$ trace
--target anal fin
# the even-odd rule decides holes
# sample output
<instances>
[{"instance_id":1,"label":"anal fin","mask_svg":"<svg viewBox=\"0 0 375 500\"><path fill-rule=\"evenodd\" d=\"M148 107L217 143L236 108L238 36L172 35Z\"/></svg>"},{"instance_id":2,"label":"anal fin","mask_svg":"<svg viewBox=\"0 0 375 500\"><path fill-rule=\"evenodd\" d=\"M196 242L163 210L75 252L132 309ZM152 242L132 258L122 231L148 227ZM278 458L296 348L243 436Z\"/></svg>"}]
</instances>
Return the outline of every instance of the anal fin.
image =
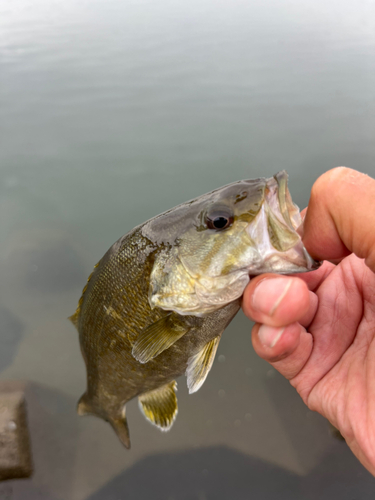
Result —
<instances>
[{"instance_id":1,"label":"anal fin","mask_svg":"<svg viewBox=\"0 0 375 500\"><path fill-rule=\"evenodd\" d=\"M140 395L138 398L140 408L145 417L153 424L163 431L167 431L171 428L178 413L177 398L175 392L177 389L177 381L173 381L159 388Z\"/></svg>"},{"instance_id":2,"label":"anal fin","mask_svg":"<svg viewBox=\"0 0 375 500\"><path fill-rule=\"evenodd\" d=\"M220 337L215 337L214 339L205 344L199 352L189 358L186 372L188 389L190 394L198 391L203 384L212 366L220 339Z\"/></svg>"}]
</instances>

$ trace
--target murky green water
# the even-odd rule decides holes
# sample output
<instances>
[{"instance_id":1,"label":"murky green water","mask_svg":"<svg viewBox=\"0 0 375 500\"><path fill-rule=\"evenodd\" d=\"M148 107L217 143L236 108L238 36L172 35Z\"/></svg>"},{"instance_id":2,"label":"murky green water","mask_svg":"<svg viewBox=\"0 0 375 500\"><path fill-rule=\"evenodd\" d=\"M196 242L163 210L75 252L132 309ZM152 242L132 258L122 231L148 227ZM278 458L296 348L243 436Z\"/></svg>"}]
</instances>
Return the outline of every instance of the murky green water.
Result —
<instances>
[{"instance_id":1,"label":"murky green water","mask_svg":"<svg viewBox=\"0 0 375 500\"><path fill-rule=\"evenodd\" d=\"M307 204L311 184L324 170L344 164L375 176L375 7L374 1L316 1L170 0L90 0L2 0L0 7L0 245L0 366L2 378L30 380L29 410L35 468L33 479L0 485L0 498L85 500L140 499L316 499L365 500L375 497L375 482L356 461L343 443L334 441L324 420L306 409L291 386L252 353L249 322L240 315L226 332L220 345L218 359L206 383L196 395L188 396L183 378L179 382L180 413L172 432L163 435L143 420L134 401L127 411L134 449L125 452L109 426L94 418L78 419L74 406L86 383L76 332L66 318L73 312L82 287L93 265L116 239L137 224L174 205L234 180L271 175L284 167L289 173L292 196L301 207Z\"/></svg>"}]
</instances>

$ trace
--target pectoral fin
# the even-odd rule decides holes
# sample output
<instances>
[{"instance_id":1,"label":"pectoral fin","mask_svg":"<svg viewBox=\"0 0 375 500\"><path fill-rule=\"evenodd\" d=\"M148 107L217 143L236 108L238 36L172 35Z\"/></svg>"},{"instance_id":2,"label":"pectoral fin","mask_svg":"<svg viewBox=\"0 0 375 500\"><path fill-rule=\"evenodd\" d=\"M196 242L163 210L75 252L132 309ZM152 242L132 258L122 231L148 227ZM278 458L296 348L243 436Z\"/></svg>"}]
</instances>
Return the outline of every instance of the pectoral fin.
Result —
<instances>
[{"instance_id":1,"label":"pectoral fin","mask_svg":"<svg viewBox=\"0 0 375 500\"><path fill-rule=\"evenodd\" d=\"M186 333L188 332L189 326L187 325L174 314L170 313L141 331L134 344L132 351L134 358L141 363L146 363L157 356L162 352L167 349Z\"/></svg>"},{"instance_id":2,"label":"pectoral fin","mask_svg":"<svg viewBox=\"0 0 375 500\"><path fill-rule=\"evenodd\" d=\"M176 381L173 381L155 390L143 394L138 397L139 405L142 412L149 421L163 431L168 431L172 426L178 412L177 399L175 392L177 389L177 385Z\"/></svg>"},{"instance_id":3,"label":"pectoral fin","mask_svg":"<svg viewBox=\"0 0 375 500\"><path fill-rule=\"evenodd\" d=\"M203 384L212 366L215 356L220 339L220 337L216 337L205 345L197 354L189 358L186 372L188 389L190 394L198 391Z\"/></svg>"}]
</instances>

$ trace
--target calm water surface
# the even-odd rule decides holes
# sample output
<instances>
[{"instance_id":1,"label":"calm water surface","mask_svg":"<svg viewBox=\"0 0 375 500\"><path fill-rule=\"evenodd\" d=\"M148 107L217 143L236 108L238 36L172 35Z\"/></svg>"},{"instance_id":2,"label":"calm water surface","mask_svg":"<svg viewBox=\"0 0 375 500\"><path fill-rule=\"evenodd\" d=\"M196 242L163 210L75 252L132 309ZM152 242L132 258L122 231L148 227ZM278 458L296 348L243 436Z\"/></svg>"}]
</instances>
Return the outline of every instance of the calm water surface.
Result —
<instances>
[{"instance_id":1,"label":"calm water surface","mask_svg":"<svg viewBox=\"0 0 375 500\"><path fill-rule=\"evenodd\" d=\"M240 314L224 334L215 364L202 390L189 397L183 377L179 381L179 416L171 433L161 434L142 418L134 401L127 408L133 448L129 453L123 449L109 426L94 418L78 419L74 404L85 388L85 373L76 333L66 318L74 311L80 292L93 265L116 239L137 224L181 202L237 179L271 175L284 168L289 172L292 197L301 207L306 206L313 181L324 171L338 165L348 165L375 176L375 5L373 1L201 0L123 0L29 0L0 1L0 246L0 368L2 378L30 380L28 399L35 469L33 479L0 485L0 498L73 500L156 499L170 500L285 499L374 499L375 481L352 457L345 444L333 439L324 419L306 409L288 383L252 353L249 322Z\"/></svg>"}]
</instances>

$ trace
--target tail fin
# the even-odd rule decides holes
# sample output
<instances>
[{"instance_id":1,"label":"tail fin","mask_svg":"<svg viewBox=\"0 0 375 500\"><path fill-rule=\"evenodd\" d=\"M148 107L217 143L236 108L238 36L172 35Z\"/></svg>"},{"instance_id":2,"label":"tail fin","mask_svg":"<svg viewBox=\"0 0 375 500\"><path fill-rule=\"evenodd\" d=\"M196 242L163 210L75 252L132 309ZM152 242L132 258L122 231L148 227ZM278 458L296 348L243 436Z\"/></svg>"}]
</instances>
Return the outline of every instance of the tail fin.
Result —
<instances>
[{"instance_id":1,"label":"tail fin","mask_svg":"<svg viewBox=\"0 0 375 500\"><path fill-rule=\"evenodd\" d=\"M118 437L124 446L128 449L130 449L130 442L129 431L125 411L125 404L118 413L116 412L114 416L109 415L105 410L106 409L96 407L90 400L90 399L86 392L81 396L77 406L77 412L79 416L88 415L94 415L104 420L109 422L115 431Z\"/></svg>"},{"instance_id":2,"label":"tail fin","mask_svg":"<svg viewBox=\"0 0 375 500\"><path fill-rule=\"evenodd\" d=\"M78 415L81 416L92 414L96 415L95 409L93 407L86 392L85 392L78 401L77 410Z\"/></svg>"},{"instance_id":3,"label":"tail fin","mask_svg":"<svg viewBox=\"0 0 375 500\"><path fill-rule=\"evenodd\" d=\"M123 411L123 416L120 418L115 418L109 417L108 420L111 425L115 431L118 437L124 446L128 449L130 449L131 445L130 441L129 432L127 421L125 414L125 405Z\"/></svg>"}]
</instances>

